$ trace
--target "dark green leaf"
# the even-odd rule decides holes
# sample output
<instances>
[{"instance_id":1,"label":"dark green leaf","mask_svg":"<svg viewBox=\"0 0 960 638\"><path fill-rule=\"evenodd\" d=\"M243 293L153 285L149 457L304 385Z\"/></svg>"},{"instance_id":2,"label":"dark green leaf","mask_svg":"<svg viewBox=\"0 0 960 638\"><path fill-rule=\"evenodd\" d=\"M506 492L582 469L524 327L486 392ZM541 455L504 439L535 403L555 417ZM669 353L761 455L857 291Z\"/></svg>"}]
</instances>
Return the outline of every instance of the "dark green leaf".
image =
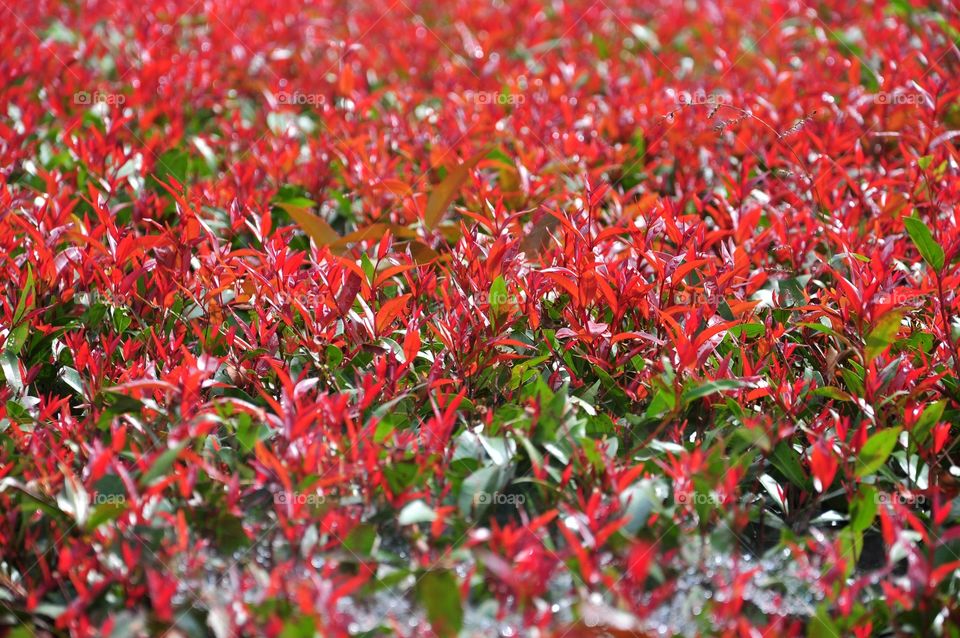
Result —
<instances>
[{"instance_id":1,"label":"dark green leaf","mask_svg":"<svg viewBox=\"0 0 960 638\"><path fill-rule=\"evenodd\" d=\"M945 255L943 249L935 240L928 226L925 225L923 221L916 217L906 217L903 221L906 229L923 258L933 270L939 272L943 269L945 261Z\"/></svg>"},{"instance_id":2,"label":"dark green leaf","mask_svg":"<svg viewBox=\"0 0 960 638\"><path fill-rule=\"evenodd\" d=\"M455 638L460 632L463 622L463 611L460 597L459 584L453 572L446 570L432 570L425 573L417 583L417 597L424 609L433 630L439 638Z\"/></svg>"},{"instance_id":3,"label":"dark green leaf","mask_svg":"<svg viewBox=\"0 0 960 638\"><path fill-rule=\"evenodd\" d=\"M172 466L181 453L187 446L188 441L181 441L175 446L164 451L156 460L149 470L142 476L141 483L144 485L148 485L165 474Z\"/></svg>"},{"instance_id":4,"label":"dark green leaf","mask_svg":"<svg viewBox=\"0 0 960 638\"><path fill-rule=\"evenodd\" d=\"M787 441L781 441L775 448L773 454L770 458L771 463L792 483L799 487L806 488L809 484L807 477L800 462L799 455Z\"/></svg>"},{"instance_id":5,"label":"dark green leaf","mask_svg":"<svg viewBox=\"0 0 960 638\"><path fill-rule=\"evenodd\" d=\"M877 432L870 436L858 454L857 460L856 475L861 478L873 474L882 467L892 452L897 442L901 430L899 426Z\"/></svg>"}]
</instances>

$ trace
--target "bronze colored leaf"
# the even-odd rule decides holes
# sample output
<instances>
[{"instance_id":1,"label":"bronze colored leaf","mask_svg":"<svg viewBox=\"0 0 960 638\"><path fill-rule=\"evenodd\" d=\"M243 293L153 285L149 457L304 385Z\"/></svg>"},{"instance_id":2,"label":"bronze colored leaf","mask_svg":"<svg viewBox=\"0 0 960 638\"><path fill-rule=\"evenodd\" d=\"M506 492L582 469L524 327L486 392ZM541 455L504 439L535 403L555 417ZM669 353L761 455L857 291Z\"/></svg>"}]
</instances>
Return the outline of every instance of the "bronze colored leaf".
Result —
<instances>
[{"instance_id":1,"label":"bronze colored leaf","mask_svg":"<svg viewBox=\"0 0 960 638\"><path fill-rule=\"evenodd\" d=\"M455 199L462 185L469 176L470 172L483 157L488 153L489 149L485 148L451 170L443 180L433 188L429 196L424 214L424 223L427 228L434 228L441 220L446 210Z\"/></svg>"},{"instance_id":2,"label":"bronze colored leaf","mask_svg":"<svg viewBox=\"0 0 960 638\"><path fill-rule=\"evenodd\" d=\"M332 244L341 239L338 233L323 219L311 212L308 206L297 202L282 202L275 205L287 212L290 216L318 246L324 246Z\"/></svg>"}]
</instances>

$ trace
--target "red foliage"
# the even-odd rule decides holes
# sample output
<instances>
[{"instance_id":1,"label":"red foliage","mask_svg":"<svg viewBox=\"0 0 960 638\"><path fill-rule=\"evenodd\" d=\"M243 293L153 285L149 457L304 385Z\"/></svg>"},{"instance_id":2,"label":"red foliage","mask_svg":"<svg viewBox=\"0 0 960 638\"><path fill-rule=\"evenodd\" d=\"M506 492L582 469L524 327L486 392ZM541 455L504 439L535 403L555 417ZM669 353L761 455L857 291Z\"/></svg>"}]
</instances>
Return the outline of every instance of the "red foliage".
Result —
<instances>
[{"instance_id":1,"label":"red foliage","mask_svg":"<svg viewBox=\"0 0 960 638\"><path fill-rule=\"evenodd\" d=\"M45 635L341 636L346 635L643 635L959 635L958 428L960 421L960 81L960 13L947 1L630 3L622 0L553 2L344 2L40 0L0 6L0 626Z\"/></svg>"}]
</instances>

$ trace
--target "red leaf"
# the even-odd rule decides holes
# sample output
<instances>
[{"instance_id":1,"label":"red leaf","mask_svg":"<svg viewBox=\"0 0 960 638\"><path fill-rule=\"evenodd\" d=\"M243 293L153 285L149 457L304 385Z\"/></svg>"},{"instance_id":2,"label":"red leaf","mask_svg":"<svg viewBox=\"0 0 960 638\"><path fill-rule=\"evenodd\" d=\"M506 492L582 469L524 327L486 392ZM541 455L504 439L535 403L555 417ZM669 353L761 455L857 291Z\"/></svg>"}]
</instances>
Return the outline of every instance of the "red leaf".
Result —
<instances>
[{"instance_id":1,"label":"red leaf","mask_svg":"<svg viewBox=\"0 0 960 638\"><path fill-rule=\"evenodd\" d=\"M396 317L403 311L406 306L411 294L405 294L389 300L382 305L376 316L375 326L377 334L383 334Z\"/></svg>"}]
</instances>

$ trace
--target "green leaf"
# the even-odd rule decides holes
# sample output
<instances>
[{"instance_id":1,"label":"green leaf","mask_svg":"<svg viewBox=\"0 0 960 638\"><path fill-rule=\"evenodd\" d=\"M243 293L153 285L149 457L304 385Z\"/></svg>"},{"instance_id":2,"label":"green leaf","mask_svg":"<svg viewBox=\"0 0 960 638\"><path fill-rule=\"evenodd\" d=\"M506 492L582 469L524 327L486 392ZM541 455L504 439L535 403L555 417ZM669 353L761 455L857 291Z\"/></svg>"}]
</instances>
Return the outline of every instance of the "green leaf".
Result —
<instances>
[{"instance_id":1,"label":"green leaf","mask_svg":"<svg viewBox=\"0 0 960 638\"><path fill-rule=\"evenodd\" d=\"M675 396L673 392L665 388L661 388L656 394L646 409L645 416L649 418L656 418L669 411L672 411L675 407Z\"/></svg>"},{"instance_id":2,"label":"green leaf","mask_svg":"<svg viewBox=\"0 0 960 638\"><path fill-rule=\"evenodd\" d=\"M25 407L15 400L12 399L7 401L5 405L7 412L7 417L19 423L27 423L32 421L32 418L29 412ZM5 428L0 425L0 431Z\"/></svg>"},{"instance_id":3,"label":"green leaf","mask_svg":"<svg viewBox=\"0 0 960 638\"><path fill-rule=\"evenodd\" d=\"M648 478L629 486L620 494L619 499L622 510L628 522L624 528L629 534L636 534L646 526L651 514L661 503L656 493L656 487Z\"/></svg>"},{"instance_id":4,"label":"green leaf","mask_svg":"<svg viewBox=\"0 0 960 638\"><path fill-rule=\"evenodd\" d=\"M407 504L400 512L398 519L398 525L403 526L433 522L437 517L436 512L422 500L418 499Z\"/></svg>"},{"instance_id":5,"label":"green leaf","mask_svg":"<svg viewBox=\"0 0 960 638\"><path fill-rule=\"evenodd\" d=\"M827 326L820 323L811 323L804 322L797 324L802 327L803 327L819 332L829 335L836 338L842 338L842 336L834 330Z\"/></svg>"},{"instance_id":6,"label":"green leaf","mask_svg":"<svg viewBox=\"0 0 960 638\"><path fill-rule=\"evenodd\" d=\"M250 539L244 531L243 521L240 517L225 511L221 511L215 518L214 526L214 535L218 548L222 551L230 553L240 550L250 545Z\"/></svg>"},{"instance_id":7,"label":"green leaf","mask_svg":"<svg viewBox=\"0 0 960 638\"><path fill-rule=\"evenodd\" d=\"M482 513L491 501L494 494L500 490L508 478L503 467L492 465L478 470L465 479L461 485L458 501L458 505L462 514L466 515L475 509L478 514Z\"/></svg>"},{"instance_id":8,"label":"green leaf","mask_svg":"<svg viewBox=\"0 0 960 638\"><path fill-rule=\"evenodd\" d=\"M737 379L718 379L700 384L690 389L684 390L682 397L685 405L697 399L716 393L748 387L750 383Z\"/></svg>"},{"instance_id":9,"label":"green leaf","mask_svg":"<svg viewBox=\"0 0 960 638\"><path fill-rule=\"evenodd\" d=\"M890 13L902 16L910 16L915 12L909 0L892 0L890 3Z\"/></svg>"},{"instance_id":10,"label":"green leaf","mask_svg":"<svg viewBox=\"0 0 960 638\"><path fill-rule=\"evenodd\" d=\"M63 367L60 372L60 377L63 381L65 383L79 395L84 397L84 390L82 381L78 372L73 367Z\"/></svg>"},{"instance_id":11,"label":"green leaf","mask_svg":"<svg viewBox=\"0 0 960 638\"><path fill-rule=\"evenodd\" d=\"M257 442L268 436L269 430L261 423L255 422L249 414L242 413L237 416L235 435L243 450L247 452L252 451Z\"/></svg>"},{"instance_id":12,"label":"green leaf","mask_svg":"<svg viewBox=\"0 0 960 638\"><path fill-rule=\"evenodd\" d=\"M19 393L23 388L23 381L20 372L19 365L19 361L16 355L10 351L5 351L0 356L0 371L2 371L6 382L10 388Z\"/></svg>"},{"instance_id":13,"label":"green leaf","mask_svg":"<svg viewBox=\"0 0 960 638\"><path fill-rule=\"evenodd\" d=\"M336 346L332 345L328 345L326 348L326 364L332 369L338 368L342 362L344 358L343 352Z\"/></svg>"},{"instance_id":14,"label":"green leaf","mask_svg":"<svg viewBox=\"0 0 960 638\"><path fill-rule=\"evenodd\" d=\"M841 374L852 395L855 396L859 395L863 393L863 374L861 369L857 366L856 362L851 362L851 367L854 369L841 369Z\"/></svg>"},{"instance_id":15,"label":"green leaf","mask_svg":"<svg viewBox=\"0 0 960 638\"><path fill-rule=\"evenodd\" d=\"M854 399L847 393L834 386L822 386L824 387L816 388L812 393L813 395L826 397L832 399L842 401L851 401Z\"/></svg>"},{"instance_id":16,"label":"green leaf","mask_svg":"<svg viewBox=\"0 0 960 638\"><path fill-rule=\"evenodd\" d=\"M543 466L543 459L542 455L528 438L521 433L517 432L513 432L513 437L520 441L530 460L530 462L538 466Z\"/></svg>"},{"instance_id":17,"label":"green leaf","mask_svg":"<svg viewBox=\"0 0 960 638\"><path fill-rule=\"evenodd\" d=\"M420 474L420 468L412 462L401 461L385 466L383 470L389 486L393 492L399 492L403 491L413 484Z\"/></svg>"},{"instance_id":18,"label":"green leaf","mask_svg":"<svg viewBox=\"0 0 960 638\"><path fill-rule=\"evenodd\" d=\"M118 501L102 503L96 507L90 515L85 524L86 529L89 531L95 530L99 526L116 519L126 510L126 502Z\"/></svg>"},{"instance_id":19,"label":"green leaf","mask_svg":"<svg viewBox=\"0 0 960 638\"><path fill-rule=\"evenodd\" d=\"M110 414L121 414L141 412L144 408L144 403L130 396L104 390L97 396L104 404L106 412Z\"/></svg>"},{"instance_id":20,"label":"green leaf","mask_svg":"<svg viewBox=\"0 0 960 638\"><path fill-rule=\"evenodd\" d=\"M299 196L288 196L276 201L275 205L282 208L285 206L307 209L311 209L317 206L316 202L305 197Z\"/></svg>"},{"instance_id":21,"label":"green leaf","mask_svg":"<svg viewBox=\"0 0 960 638\"><path fill-rule=\"evenodd\" d=\"M191 141L194 147L200 154L204 162L206 170L206 174L211 175L216 171L218 164L217 155L207 142L199 136L195 136Z\"/></svg>"},{"instance_id":22,"label":"green leaf","mask_svg":"<svg viewBox=\"0 0 960 638\"><path fill-rule=\"evenodd\" d=\"M799 455L787 441L781 441L776 447L770 459L771 463L792 483L797 486L805 488L809 485L806 473L804 471L800 462Z\"/></svg>"},{"instance_id":23,"label":"green leaf","mask_svg":"<svg viewBox=\"0 0 960 638\"><path fill-rule=\"evenodd\" d=\"M446 570L432 570L425 573L419 580L416 587L418 599L425 609L427 617L435 634L440 638L455 638L460 632L463 622L463 611L460 597L459 584L453 572Z\"/></svg>"},{"instance_id":24,"label":"green leaf","mask_svg":"<svg viewBox=\"0 0 960 638\"><path fill-rule=\"evenodd\" d=\"M33 492L24 485L15 480L8 479L6 482L0 481L0 493L10 489L17 491L19 495L18 501L20 512L28 516L37 511L41 511L58 520L64 523L70 522L70 518L66 512L62 511L56 502L52 502L48 500L43 496Z\"/></svg>"},{"instance_id":25,"label":"green leaf","mask_svg":"<svg viewBox=\"0 0 960 638\"><path fill-rule=\"evenodd\" d=\"M27 268L27 276L26 281L20 295L12 320L11 324L18 324L23 317L26 311L33 305L31 297L34 290L34 278L32 272L32 268L28 263ZM30 302L29 307L27 302Z\"/></svg>"},{"instance_id":26,"label":"green leaf","mask_svg":"<svg viewBox=\"0 0 960 638\"><path fill-rule=\"evenodd\" d=\"M811 618L807 628L807 638L838 638L841 632L831 618L829 608L825 605L821 605L817 610L816 615Z\"/></svg>"},{"instance_id":27,"label":"green leaf","mask_svg":"<svg viewBox=\"0 0 960 638\"><path fill-rule=\"evenodd\" d=\"M170 149L158 157L155 169L156 179L160 182L169 182L168 177L173 176L179 184L183 184L187 181L187 177L189 170L189 161L190 157L188 153L181 149Z\"/></svg>"},{"instance_id":28,"label":"green leaf","mask_svg":"<svg viewBox=\"0 0 960 638\"><path fill-rule=\"evenodd\" d=\"M891 311L882 316L875 324L866 339L865 355L867 362L871 361L893 343L900 328L903 315L902 311Z\"/></svg>"},{"instance_id":29,"label":"green leaf","mask_svg":"<svg viewBox=\"0 0 960 638\"><path fill-rule=\"evenodd\" d=\"M932 427L938 423L941 419L946 406L946 400L941 400L927 405L911 431L911 435L918 444L923 444L929 434Z\"/></svg>"},{"instance_id":30,"label":"green leaf","mask_svg":"<svg viewBox=\"0 0 960 638\"><path fill-rule=\"evenodd\" d=\"M122 334L125 332L132 322L132 318L127 313L126 309L122 308L116 308L113 313L112 319L117 333Z\"/></svg>"},{"instance_id":31,"label":"green leaf","mask_svg":"<svg viewBox=\"0 0 960 638\"><path fill-rule=\"evenodd\" d=\"M862 484L858 492L851 502L850 515L850 525L853 530L857 532L864 532L870 527L876 515L878 507L877 500L877 489L871 485Z\"/></svg>"},{"instance_id":32,"label":"green leaf","mask_svg":"<svg viewBox=\"0 0 960 638\"><path fill-rule=\"evenodd\" d=\"M367 282L372 285L374 285L377 267L366 253L362 253L360 260L362 269L366 277Z\"/></svg>"},{"instance_id":33,"label":"green leaf","mask_svg":"<svg viewBox=\"0 0 960 638\"><path fill-rule=\"evenodd\" d=\"M5 350L17 356L25 342L28 335L30 326L28 322L22 322L10 331L4 345Z\"/></svg>"},{"instance_id":34,"label":"green leaf","mask_svg":"<svg viewBox=\"0 0 960 638\"><path fill-rule=\"evenodd\" d=\"M838 538L841 555L845 570L845 574L848 578L855 568L863 550L863 533L849 527L839 531Z\"/></svg>"},{"instance_id":35,"label":"green leaf","mask_svg":"<svg viewBox=\"0 0 960 638\"><path fill-rule=\"evenodd\" d=\"M188 441L181 441L175 446L164 451L157 459L152 466L143 476L141 481L143 485L148 485L158 478L164 475L170 468L179 456L183 449L187 447Z\"/></svg>"},{"instance_id":36,"label":"green leaf","mask_svg":"<svg viewBox=\"0 0 960 638\"><path fill-rule=\"evenodd\" d=\"M863 477L871 475L881 468L892 452L897 442L901 428L900 426L879 431L869 437L858 455L857 460L856 476Z\"/></svg>"},{"instance_id":37,"label":"green leaf","mask_svg":"<svg viewBox=\"0 0 960 638\"><path fill-rule=\"evenodd\" d=\"M746 323L735 325L728 329L727 333L731 336L745 338L755 338L765 333L765 328L764 324L757 322Z\"/></svg>"},{"instance_id":38,"label":"green leaf","mask_svg":"<svg viewBox=\"0 0 960 638\"><path fill-rule=\"evenodd\" d=\"M945 255L943 249L935 240L928 226L925 225L923 221L916 217L908 217L903 220L906 229L923 258L935 271L939 272L943 269L945 261Z\"/></svg>"},{"instance_id":39,"label":"green leaf","mask_svg":"<svg viewBox=\"0 0 960 638\"><path fill-rule=\"evenodd\" d=\"M492 282L489 293L489 303L492 316L500 315L500 310L507 302L507 289L505 279L501 276L499 276Z\"/></svg>"},{"instance_id":40,"label":"green leaf","mask_svg":"<svg viewBox=\"0 0 960 638\"><path fill-rule=\"evenodd\" d=\"M343 541L343 547L349 551L359 556L368 556L372 552L377 536L377 531L375 526L370 524L360 524L353 528Z\"/></svg>"},{"instance_id":41,"label":"green leaf","mask_svg":"<svg viewBox=\"0 0 960 638\"><path fill-rule=\"evenodd\" d=\"M284 624L280 634L280 638L313 638L316 634L316 628L314 619L308 616L301 616L289 619Z\"/></svg>"}]
</instances>

